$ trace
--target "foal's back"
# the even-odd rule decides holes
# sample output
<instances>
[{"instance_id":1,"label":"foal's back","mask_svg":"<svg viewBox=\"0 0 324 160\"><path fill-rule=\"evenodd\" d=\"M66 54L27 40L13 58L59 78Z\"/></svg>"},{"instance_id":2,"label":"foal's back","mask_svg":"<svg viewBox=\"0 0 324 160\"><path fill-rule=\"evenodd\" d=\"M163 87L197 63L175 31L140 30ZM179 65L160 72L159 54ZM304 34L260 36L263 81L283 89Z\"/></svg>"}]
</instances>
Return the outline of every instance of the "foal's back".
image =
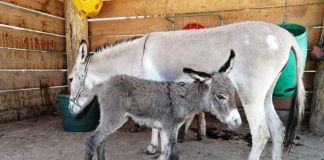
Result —
<instances>
[{"instance_id":1,"label":"foal's back","mask_svg":"<svg viewBox=\"0 0 324 160\"><path fill-rule=\"evenodd\" d=\"M130 76L124 75L118 75L113 77L106 83L100 87L99 99L101 106L102 110L106 110L113 111L119 110L122 112L131 113L132 115L144 117L150 117L159 119L166 114L172 114L172 110L177 110L179 106L175 104L171 105L172 100L177 99L178 96L186 95L186 86L170 82L161 82L151 81L145 80Z\"/></svg>"}]
</instances>

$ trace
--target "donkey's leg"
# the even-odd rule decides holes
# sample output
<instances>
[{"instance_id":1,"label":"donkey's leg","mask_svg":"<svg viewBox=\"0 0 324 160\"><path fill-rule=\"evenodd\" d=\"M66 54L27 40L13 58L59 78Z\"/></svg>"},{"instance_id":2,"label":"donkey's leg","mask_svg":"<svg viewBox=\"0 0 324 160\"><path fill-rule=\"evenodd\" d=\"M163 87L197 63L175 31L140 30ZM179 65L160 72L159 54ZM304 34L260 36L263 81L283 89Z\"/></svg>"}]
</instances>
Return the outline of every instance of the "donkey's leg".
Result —
<instances>
[{"instance_id":1,"label":"donkey's leg","mask_svg":"<svg viewBox=\"0 0 324 160\"><path fill-rule=\"evenodd\" d=\"M197 140L200 141L204 140L206 136L206 126L205 113L203 112L199 112L198 115L198 123L197 121L198 131Z\"/></svg>"},{"instance_id":2,"label":"donkey's leg","mask_svg":"<svg viewBox=\"0 0 324 160\"><path fill-rule=\"evenodd\" d=\"M249 156L249 160L259 160L261 154L265 146L270 135L267 126L265 117L264 106L263 107L264 98L260 99L262 100L256 102L244 105L244 109L249 125L252 137L252 148Z\"/></svg>"},{"instance_id":3,"label":"donkey's leg","mask_svg":"<svg viewBox=\"0 0 324 160\"><path fill-rule=\"evenodd\" d=\"M184 124L180 127L178 137L178 141L179 143L183 143L185 138L188 133L188 130L195 116L195 114L190 115L185 121L185 124Z\"/></svg>"},{"instance_id":4,"label":"donkey's leg","mask_svg":"<svg viewBox=\"0 0 324 160\"><path fill-rule=\"evenodd\" d=\"M266 122L264 106L264 100L267 92L269 88L270 88L271 84L268 85L269 87L266 87L267 85L254 85L258 82L253 82L252 80L248 82L250 83L240 84L239 84L237 88L238 94L241 100L249 125L252 137L252 148L249 156L249 160L257 160L259 159L261 154L270 135Z\"/></svg>"},{"instance_id":5,"label":"donkey's leg","mask_svg":"<svg viewBox=\"0 0 324 160\"><path fill-rule=\"evenodd\" d=\"M272 97L273 92L277 79L269 90L265 99L265 108L267 125L269 130L270 130L272 141L273 148L272 151L272 159L275 160L281 160L282 156L282 146L283 142L284 134L285 129L283 124L279 118L277 113L276 112L273 104Z\"/></svg>"},{"instance_id":6,"label":"donkey's leg","mask_svg":"<svg viewBox=\"0 0 324 160\"><path fill-rule=\"evenodd\" d=\"M155 154L156 152L156 150L159 144L158 140L159 140L158 136L159 134L159 130L157 129L152 128L152 133L150 145L148 146L145 153L151 155Z\"/></svg>"},{"instance_id":7,"label":"donkey's leg","mask_svg":"<svg viewBox=\"0 0 324 160\"><path fill-rule=\"evenodd\" d=\"M108 136L122 126L127 120L124 116L112 116L108 118L110 119L108 120L101 120L101 121L99 125L92 135L88 137L86 141L85 152L85 160L91 160L93 156L94 150L100 145L99 150L97 150L100 155L98 155L98 159L103 158L105 158L100 156L103 149L105 143L103 143Z\"/></svg>"}]
</instances>

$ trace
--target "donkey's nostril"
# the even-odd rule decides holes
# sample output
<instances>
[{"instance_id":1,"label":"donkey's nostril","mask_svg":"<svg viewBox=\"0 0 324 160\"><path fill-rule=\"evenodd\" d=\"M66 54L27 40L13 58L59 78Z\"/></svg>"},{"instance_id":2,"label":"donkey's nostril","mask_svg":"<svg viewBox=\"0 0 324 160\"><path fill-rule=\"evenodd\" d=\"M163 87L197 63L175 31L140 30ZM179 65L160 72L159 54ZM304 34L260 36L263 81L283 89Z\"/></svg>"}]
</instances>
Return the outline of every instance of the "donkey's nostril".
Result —
<instances>
[{"instance_id":1,"label":"donkey's nostril","mask_svg":"<svg viewBox=\"0 0 324 160\"><path fill-rule=\"evenodd\" d=\"M67 79L71 82L73 81L73 78L71 78Z\"/></svg>"}]
</instances>

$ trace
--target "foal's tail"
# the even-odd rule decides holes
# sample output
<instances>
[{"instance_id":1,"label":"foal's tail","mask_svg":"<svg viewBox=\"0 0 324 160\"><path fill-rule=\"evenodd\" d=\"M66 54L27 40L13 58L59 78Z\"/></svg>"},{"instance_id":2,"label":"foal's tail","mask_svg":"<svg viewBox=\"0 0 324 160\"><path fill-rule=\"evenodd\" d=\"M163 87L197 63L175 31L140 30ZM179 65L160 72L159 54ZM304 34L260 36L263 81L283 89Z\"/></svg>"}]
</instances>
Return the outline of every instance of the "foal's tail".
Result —
<instances>
[{"instance_id":1,"label":"foal's tail","mask_svg":"<svg viewBox=\"0 0 324 160\"><path fill-rule=\"evenodd\" d=\"M284 147L287 152L289 152L291 148L291 146L295 137L295 132L296 128L299 124L303 118L304 112L305 92L304 85L302 79L304 69L302 52L301 51L300 47L298 45L296 39L292 42L294 43L291 48L294 54L296 62L296 80L295 93L294 93L290 108L290 114L289 112L288 122L286 127L286 131L284 139Z\"/></svg>"}]
</instances>

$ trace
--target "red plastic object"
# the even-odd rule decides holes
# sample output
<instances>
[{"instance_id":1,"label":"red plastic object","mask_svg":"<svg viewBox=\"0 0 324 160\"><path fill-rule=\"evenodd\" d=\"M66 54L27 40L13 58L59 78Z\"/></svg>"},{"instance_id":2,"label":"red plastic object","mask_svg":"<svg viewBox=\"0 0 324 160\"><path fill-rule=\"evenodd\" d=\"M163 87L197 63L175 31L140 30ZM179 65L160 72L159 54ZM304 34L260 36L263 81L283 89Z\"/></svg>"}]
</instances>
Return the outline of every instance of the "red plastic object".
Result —
<instances>
[{"instance_id":1,"label":"red plastic object","mask_svg":"<svg viewBox=\"0 0 324 160\"><path fill-rule=\"evenodd\" d=\"M190 21L188 24L184 26L183 30L196 29L201 29L205 28L205 27L197 23L193 22L191 23Z\"/></svg>"}]
</instances>

